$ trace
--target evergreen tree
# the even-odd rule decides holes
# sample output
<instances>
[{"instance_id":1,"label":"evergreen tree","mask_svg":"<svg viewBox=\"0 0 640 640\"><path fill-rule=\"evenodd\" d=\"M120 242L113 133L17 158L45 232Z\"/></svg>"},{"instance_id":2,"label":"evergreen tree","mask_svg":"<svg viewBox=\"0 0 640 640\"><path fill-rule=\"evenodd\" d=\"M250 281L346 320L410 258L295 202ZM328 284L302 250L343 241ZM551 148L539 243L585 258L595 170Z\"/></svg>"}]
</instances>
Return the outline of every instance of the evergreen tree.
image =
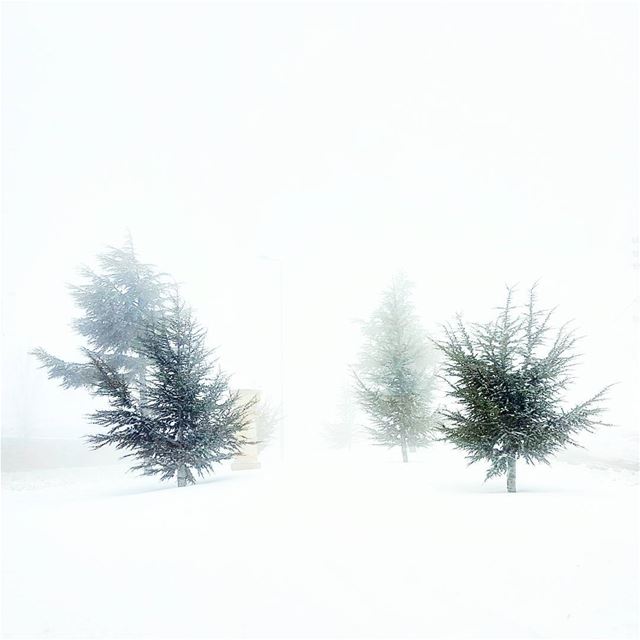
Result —
<instances>
[{"instance_id":1,"label":"evergreen tree","mask_svg":"<svg viewBox=\"0 0 640 640\"><path fill-rule=\"evenodd\" d=\"M133 346L142 328L162 313L166 290L166 285L161 274L157 273L154 267L139 262L130 237L122 248L111 247L98 256L99 269L95 271L87 267L82 267L80 272L85 281L78 285L70 285L71 294L83 314L72 323L73 328L85 341L86 360L82 362L67 362L38 347L32 353L39 359L49 378L59 380L64 388L87 388L94 391L97 383L97 372L92 360L96 358L122 373L129 382L136 382L139 393L144 391L146 360L134 351Z\"/></svg>"},{"instance_id":2,"label":"evergreen tree","mask_svg":"<svg viewBox=\"0 0 640 640\"><path fill-rule=\"evenodd\" d=\"M262 400L257 404L255 412L255 420L258 445L258 451L261 452L270 444L274 437L276 429L281 419L280 410L273 406L266 400Z\"/></svg>"},{"instance_id":3,"label":"evergreen tree","mask_svg":"<svg viewBox=\"0 0 640 640\"><path fill-rule=\"evenodd\" d=\"M424 446L430 441L436 413L430 408L435 385L435 360L427 338L414 311L410 296L411 286L404 276L398 276L383 296L382 304L363 326L365 342L361 351L359 364L355 373L355 390L361 406L373 424L367 430L377 444L389 447L400 446L403 461L408 462L408 447Z\"/></svg>"},{"instance_id":4,"label":"evergreen tree","mask_svg":"<svg viewBox=\"0 0 640 640\"><path fill-rule=\"evenodd\" d=\"M445 325L445 339L436 344L446 357L443 370L448 377L449 395L457 405L443 413L446 423L441 426L444 438L466 452L471 463L483 460L490 462L486 478L506 474L508 492L516 492L516 460L521 457L528 463L543 462L549 464L549 457L564 446L577 444L572 437L580 430L591 431L600 422L599 417L603 410L601 403L608 386L588 400L568 409L562 408L563 394L573 380L572 371L576 360L574 332L565 325L555 332L549 327L552 311L536 309L536 285L530 291L528 302L523 312L517 312L513 305L513 290L509 288L505 306L501 308L497 320L484 324L473 324L469 330L458 316L456 325Z\"/></svg>"},{"instance_id":5,"label":"evergreen tree","mask_svg":"<svg viewBox=\"0 0 640 640\"><path fill-rule=\"evenodd\" d=\"M97 392L109 400L109 408L96 411L92 416L92 423L108 428L108 432L90 436L89 441L95 449L109 444L128 451L125 457L131 457L138 463L131 469L141 471L143 475L160 475L163 480L176 476L179 488L195 481L194 472L201 476L212 469L214 464L237 455L248 441L242 432L248 424L250 404L240 404L237 392L230 391L228 378L212 359L212 352L205 347L206 332L198 325L191 313L176 294L165 316L147 324L134 347L136 354L148 362L147 392L141 403L136 399L126 378L101 357L87 350L87 355L98 373Z\"/></svg>"},{"instance_id":6,"label":"evergreen tree","mask_svg":"<svg viewBox=\"0 0 640 640\"><path fill-rule=\"evenodd\" d=\"M356 407L350 389L343 389L339 400L337 421L328 424L325 431L325 438L329 446L333 449L350 449L353 443L356 432Z\"/></svg>"}]
</instances>

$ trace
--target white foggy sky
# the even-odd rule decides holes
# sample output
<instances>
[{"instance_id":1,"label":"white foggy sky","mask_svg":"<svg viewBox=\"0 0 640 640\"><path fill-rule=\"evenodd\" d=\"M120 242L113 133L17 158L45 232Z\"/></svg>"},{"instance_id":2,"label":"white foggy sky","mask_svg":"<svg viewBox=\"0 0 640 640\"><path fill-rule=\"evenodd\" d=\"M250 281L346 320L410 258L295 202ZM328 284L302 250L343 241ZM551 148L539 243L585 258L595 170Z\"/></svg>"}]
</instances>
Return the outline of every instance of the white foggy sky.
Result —
<instances>
[{"instance_id":1,"label":"white foggy sky","mask_svg":"<svg viewBox=\"0 0 640 640\"><path fill-rule=\"evenodd\" d=\"M258 259L264 254L284 261L287 430L304 438L335 413L336 394L359 343L354 318L367 316L395 271L403 267L416 284L416 302L430 330L459 310L474 321L503 301L504 283L541 281L542 302L559 306L557 322L572 318L585 338L579 390L588 393L613 380L622 382L612 393L611 418L630 427L637 371L637 344L630 307L637 285L632 267L632 236L637 233L638 162L637 7L630 4L223 4L5 4L3 10L3 431L57 435L85 433L84 413L91 408L83 393L59 390L25 353L39 344L70 358L79 342L68 327L73 311L65 286L81 262L90 263L105 244L119 244L129 228L142 258L178 278L237 384L265 389L277 399L279 376L278 272L276 264Z\"/></svg>"}]
</instances>

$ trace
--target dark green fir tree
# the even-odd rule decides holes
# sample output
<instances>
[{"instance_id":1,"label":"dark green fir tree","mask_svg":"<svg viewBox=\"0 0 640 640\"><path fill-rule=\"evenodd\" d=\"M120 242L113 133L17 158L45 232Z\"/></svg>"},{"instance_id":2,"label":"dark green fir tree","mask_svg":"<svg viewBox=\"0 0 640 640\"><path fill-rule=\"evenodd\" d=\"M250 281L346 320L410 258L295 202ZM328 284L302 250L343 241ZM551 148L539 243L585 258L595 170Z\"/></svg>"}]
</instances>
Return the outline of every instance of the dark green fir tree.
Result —
<instances>
[{"instance_id":1,"label":"dark green fir tree","mask_svg":"<svg viewBox=\"0 0 640 640\"><path fill-rule=\"evenodd\" d=\"M494 321L466 327L459 316L455 324L444 326L445 338L436 344L444 355L443 372L449 384L448 394L455 404L443 413L445 420L441 427L443 438L465 451L471 463L484 460L489 463L487 478L506 474L508 492L516 492L516 463L519 458L528 463L549 463L549 457L565 446L577 444L573 437L581 430L591 431L597 424L605 424L599 419L604 409L601 404L608 387L587 400L570 408L564 408L563 396L573 380L573 370L576 363L575 334L566 325L555 331L550 326L552 311L537 309L535 284L531 289L525 309L514 308L513 290L509 288L505 304Z\"/></svg>"},{"instance_id":2,"label":"dark green fir tree","mask_svg":"<svg viewBox=\"0 0 640 640\"><path fill-rule=\"evenodd\" d=\"M361 350L359 363L354 373L356 394L362 408L372 423L367 429L376 444L390 447L400 447L403 461L407 462L409 448L424 446L430 442L435 421L435 413L431 406L436 377L434 353L416 314L411 299L411 284L404 276L400 275L394 279L390 288L384 293L382 303L369 320L363 324L364 344Z\"/></svg>"},{"instance_id":3,"label":"dark green fir tree","mask_svg":"<svg viewBox=\"0 0 640 640\"><path fill-rule=\"evenodd\" d=\"M128 381L137 385L137 393L144 393L146 363L145 358L134 352L133 347L143 327L162 314L167 288L163 275L158 273L154 267L138 260L130 237L122 248L111 247L97 258L98 270L82 267L80 272L84 281L77 285L70 285L71 295L82 314L71 325L84 341L83 351L88 356L81 362L68 362L51 354L44 349L38 348L33 351L50 378L58 380L64 388L87 388L94 391L97 380L93 359L96 358L122 373Z\"/></svg>"},{"instance_id":4,"label":"dark green fir tree","mask_svg":"<svg viewBox=\"0 0 640 640\"><path fill-rule=\"evenodd\" d=\"M108 431L90 437L89 441L95 449L109 444L128 453L124 455L136 461L132 469L146 475L159 475L164 481L176 477L179 488L195 481L195 474L201 476L212 471L215 464L237 455L248 441L243 432L248 423L251 403L241 404L237 393L230 390L228 376L223 373L205 345L206 333L195 320L191 312L176 294L163 317L148 325L134 347L136 355L148 362L146 394L141 402L137 400L128 380L99 355L86 351L98 374L97 391L109 401L109 408L98 410L92 415L92 422Z\"/></svg>"}]
</instances>

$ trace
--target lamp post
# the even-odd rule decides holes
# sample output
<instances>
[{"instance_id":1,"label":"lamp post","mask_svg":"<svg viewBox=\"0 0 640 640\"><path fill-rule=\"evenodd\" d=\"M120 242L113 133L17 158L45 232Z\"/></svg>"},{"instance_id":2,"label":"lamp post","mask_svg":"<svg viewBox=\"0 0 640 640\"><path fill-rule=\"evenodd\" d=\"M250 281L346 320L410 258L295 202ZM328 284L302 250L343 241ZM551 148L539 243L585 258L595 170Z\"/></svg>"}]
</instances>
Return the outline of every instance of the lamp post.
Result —
<instances>
[{"instance_id":1,"label":"lamp post","mask_svg":"<svg viewBox=\"0 0 640 640\"><path fill-rule=\"evenodd\" d=\"M280 447L281 461L284 461L285 453L285 422L284 399L284 267L282 259L261 255L259 259L275 263L278 267L279 289L280 325L279 329L280 351Z\"/></svg>"}]
</instances>

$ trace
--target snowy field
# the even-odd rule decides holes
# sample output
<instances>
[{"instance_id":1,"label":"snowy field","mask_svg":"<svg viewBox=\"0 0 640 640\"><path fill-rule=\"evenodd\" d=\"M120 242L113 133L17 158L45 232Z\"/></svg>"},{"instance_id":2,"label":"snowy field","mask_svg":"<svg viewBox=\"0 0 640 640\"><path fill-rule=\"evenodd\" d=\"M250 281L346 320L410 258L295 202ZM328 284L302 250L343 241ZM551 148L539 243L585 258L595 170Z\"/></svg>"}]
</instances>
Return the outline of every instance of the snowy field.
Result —
<instances>
[{"instance_id":1,"label":"snowy field","mask_svg":"<svg viewBox=\"0 0 640 640\"><path fill-rule=\"evenodd\" d=\"M467 467L461 454L435 446L405 465L397 461L398 453L368 448L357 452L300 457L283 467L273 461L257 471L232 472L225 466L212 479L184 489L121 473L120 466L3 473L3 635L8 638L400 637L531 638L636 638L638 634L638 473L621 468L607 470L560 462L550 468L518 466L518 494L506 494L503 478L483 483L483 467Z\"/></svg>"}]
</instances>

